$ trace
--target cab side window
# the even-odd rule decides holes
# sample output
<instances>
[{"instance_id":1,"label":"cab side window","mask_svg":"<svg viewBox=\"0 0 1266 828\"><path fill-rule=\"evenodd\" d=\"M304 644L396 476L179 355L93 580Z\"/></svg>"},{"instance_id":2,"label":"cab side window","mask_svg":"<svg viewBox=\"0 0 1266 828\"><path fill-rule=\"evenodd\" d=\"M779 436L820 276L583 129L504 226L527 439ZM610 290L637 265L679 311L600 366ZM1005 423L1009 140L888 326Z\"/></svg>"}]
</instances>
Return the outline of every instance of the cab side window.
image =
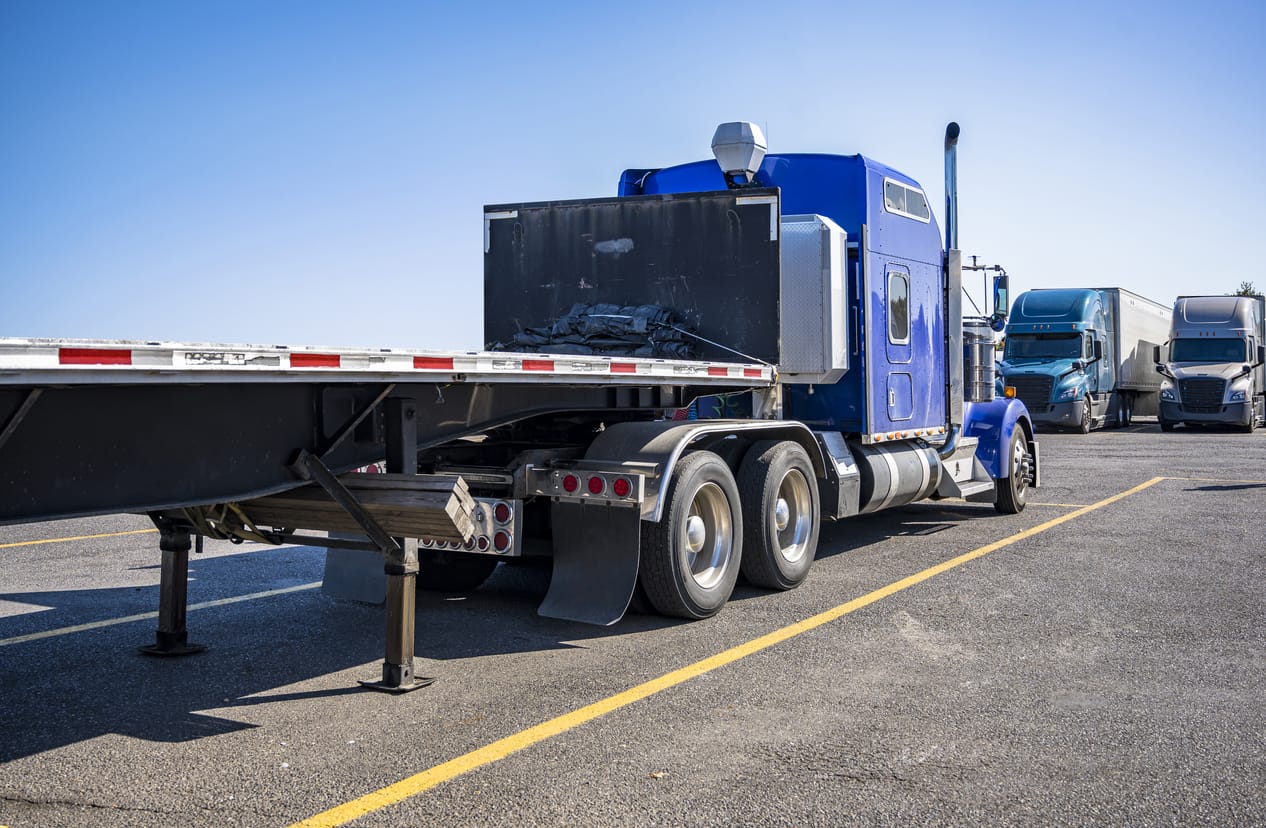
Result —
<instances>
[{"instance_id":1,"label":"cab side window","mask_svg":"<svg viewBox=\"0 0 1266 828\"><path fill-rule=\"evenodd\" d=\"M904 344L909 342L910 336L909 301L909 278L906 274L891 270L888 274L888 325L889 341L895 344Z\"/></svg>"}]
</instances>

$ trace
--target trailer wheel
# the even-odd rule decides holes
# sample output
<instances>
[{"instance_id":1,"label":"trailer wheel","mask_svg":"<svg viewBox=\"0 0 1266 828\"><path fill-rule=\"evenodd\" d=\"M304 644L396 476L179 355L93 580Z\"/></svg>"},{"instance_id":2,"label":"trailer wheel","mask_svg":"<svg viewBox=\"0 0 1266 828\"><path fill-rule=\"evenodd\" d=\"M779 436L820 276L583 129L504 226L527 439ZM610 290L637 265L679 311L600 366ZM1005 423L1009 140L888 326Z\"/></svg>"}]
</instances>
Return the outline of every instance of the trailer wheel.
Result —
<instances>
[{"instance_id":1,"label":"trailer wheel","mask_svg":"<svg viewBox=\"0 0 1266 828\"><path fill-rule=\"evenodd\" d=\"M1118 392L1116 419L1118 428L1126 428L1131 425L1132 417L1132 395L1128 392Z\"/></svg>"},{"instance_id":2,"label":"trailer wheel","mask_svg":"<svg viewBox=\"0 0 1266 828\"><path fill-rule=\"evenodd\" d=\"M720 457L710 451L696 451L685 456L676 464L667 492L663 516L658 523L643 523L640 565L640 581L651 604L662 614L690 619L706 618L718 612L729 599L739 574L742 551L740 498L732 472Z\"/></svg>"},{"instance_id":3,"label":"trailer wheel","mask_svg":"<svg viewBox=\"0 0 1266 828\"><path fill-rule=\"evenodd\" d=\"M1093 401L1091 395L1087 394L1084 401L1083 413L1079 425L1079 430L1081 434L1087 434L1092 430L1093 422Z\"/></svg>"},{"instance_id":4,"label":"trailer wheel","mask_svg":"<svg viewBox=\"0 0 1266 828\"><path fill-rule=\"evenodd\" d=\"M995 510L1003 514L1018 514L1025 508L1029 486L1029 460L1027 440L1023 429L1018 426L1013 430L1008 452L1009 464L1009 475L996 481L997 495L995 502Z\"/></svg>"},{"instance_id":5,"label":"trailer wheel","mask_svg":"<svg viewBox=\"0 0 1266 828\"><path fill-rule=\"evenodd\" d=\"M1174 428L1174 423L1163 421L1165 420L1160 420L1159 424L1161 432L1172 432Z\"/></svg>"},{"instance_id":6,"label":"trailer wheel","mask_svg":"<svg viewBox=\"0 0 1266 828\"><path fill-rule=\"evenodd\" d=\"M816 479L810 459L801 446L793 441L767 441L753 445L740 467L738 482L744 521L741 573L753 585L774 589L785 590L796 587L807 577L816 553L819 534L820 505Z\"/></svg>"},{"instance_id":7,"label":"trailer wheel","mask_svg":"<svg viewBox=\"0 0 1266 828\"><path fill-rule=\"evenodd\" d=\"M469 592L482 585L497 567L499 559L488 555L470 554L445 550L421 549L419 553L419 570L416 580L418 590L433 592Z\"/></svg>"}]
</instances>

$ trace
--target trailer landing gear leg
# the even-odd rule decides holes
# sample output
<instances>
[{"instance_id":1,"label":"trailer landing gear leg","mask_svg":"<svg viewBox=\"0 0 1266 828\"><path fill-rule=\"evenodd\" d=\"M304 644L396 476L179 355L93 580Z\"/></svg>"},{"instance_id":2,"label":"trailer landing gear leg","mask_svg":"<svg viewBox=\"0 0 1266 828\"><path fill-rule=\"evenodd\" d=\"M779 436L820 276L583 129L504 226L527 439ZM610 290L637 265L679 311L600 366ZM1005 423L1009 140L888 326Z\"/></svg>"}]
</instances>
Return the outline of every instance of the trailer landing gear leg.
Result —
<instances>
[{"instance_id":1,"label":"trailer landing gear leg","mask_svg":"<svg viewBox=\"0 0 1266 828\"><path fill-rule=\"evenodd\" d=\"M139 648L140 652L147 655L168 657L181 656L204 651L206 646L187 642L186 624L188 567L188 556L191 545L189 525L166 518L154 518L160 533L161 565L159 623L154 644Z\"/></svg>"},{"instance_id":2,"label":"trailer landing gear leg","mask_svg":"<svg viewBox=\"0 0 1266 828\"><path fill-rule=\"evenodd\" d=\"M417 539L400 539L404 553L401 559L389 559L385 566L387 579L386 602L386 644L381 681L361 680L359 684L369 689L394 693L403 693L430 685L435 679L416 676L414 672L415 621L416 607L416 579L418 570Z\"/></svg>"},{"instance_id":3,"label":"trailer landing gear leg","mask_svg":"<svg viewBox=\"0 0 1266 828\"><path fill-rule=\"evenodd\" d=\"M385 567L387 582L385 603L386 635L385 657L381 681L360 681L365 688L393 693L403 693L430 685L435 679L415 676L414 669L416 598L416 580L419 567L418 556L418 543L417 539L395 538L399 553L389 553ZM412 475L417 473L417 444L416 403L413 399L390 398L385 401L386 425L386 472Z\"/></svg>"}]
</instances>

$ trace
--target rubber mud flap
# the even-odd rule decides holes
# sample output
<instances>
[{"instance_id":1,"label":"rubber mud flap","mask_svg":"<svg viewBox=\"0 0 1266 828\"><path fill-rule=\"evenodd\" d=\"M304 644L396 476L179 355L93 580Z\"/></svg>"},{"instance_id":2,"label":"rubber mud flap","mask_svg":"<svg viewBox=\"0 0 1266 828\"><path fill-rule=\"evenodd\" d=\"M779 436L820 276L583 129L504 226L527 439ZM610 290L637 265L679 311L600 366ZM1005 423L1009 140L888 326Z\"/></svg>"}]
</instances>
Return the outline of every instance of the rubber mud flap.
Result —
<instances>
[{"instance_id":1,"label":"rubber mud flap","mask_svg":"<svg viewBox=\"0 0 1266 828\"><path fill-rule=\"evenodd\" d=\"M637 508L608 506L600 503L556 503L551 505L554 556L552 577L548 593L537 611L542 616L604 626L613 624L621 619L628 607L637 583L640 549L640 512Z\"/></svg>"}]
</instances>

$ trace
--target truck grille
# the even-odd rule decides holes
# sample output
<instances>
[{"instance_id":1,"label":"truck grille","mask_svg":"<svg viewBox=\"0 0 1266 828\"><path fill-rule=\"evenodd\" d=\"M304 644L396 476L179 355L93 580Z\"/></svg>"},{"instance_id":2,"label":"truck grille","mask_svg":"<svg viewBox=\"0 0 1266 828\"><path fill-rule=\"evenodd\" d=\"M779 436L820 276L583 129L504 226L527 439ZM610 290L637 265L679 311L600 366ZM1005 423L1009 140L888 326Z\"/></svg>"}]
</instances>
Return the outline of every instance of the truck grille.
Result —
<instances>
[{"instance_id":1,"label":"truck grille","mask_svg":"<svg viewBox=\"0 0 1266 828\"><path fill-rule=\"evenodd\" d=\"M1225 386L1225 380L1218 378L1194 378L1179 380L1179 389L1181 398L1182 410L1194 413L1219 413L1222 408Z\"/></svg>"},{"instance_id":2,"label":"truck grille","mask_svg":"<svg viewBox=\"0 0 1266 828\"><path fill-rule=\"evenodd\" d=\"M1049 405L1053 381L1052 377L1045 375L1014 375L1006 377L1004 383L1015 388L1018 398L1032 411L1046 411Z\"/></svg>"}]
</instances>

